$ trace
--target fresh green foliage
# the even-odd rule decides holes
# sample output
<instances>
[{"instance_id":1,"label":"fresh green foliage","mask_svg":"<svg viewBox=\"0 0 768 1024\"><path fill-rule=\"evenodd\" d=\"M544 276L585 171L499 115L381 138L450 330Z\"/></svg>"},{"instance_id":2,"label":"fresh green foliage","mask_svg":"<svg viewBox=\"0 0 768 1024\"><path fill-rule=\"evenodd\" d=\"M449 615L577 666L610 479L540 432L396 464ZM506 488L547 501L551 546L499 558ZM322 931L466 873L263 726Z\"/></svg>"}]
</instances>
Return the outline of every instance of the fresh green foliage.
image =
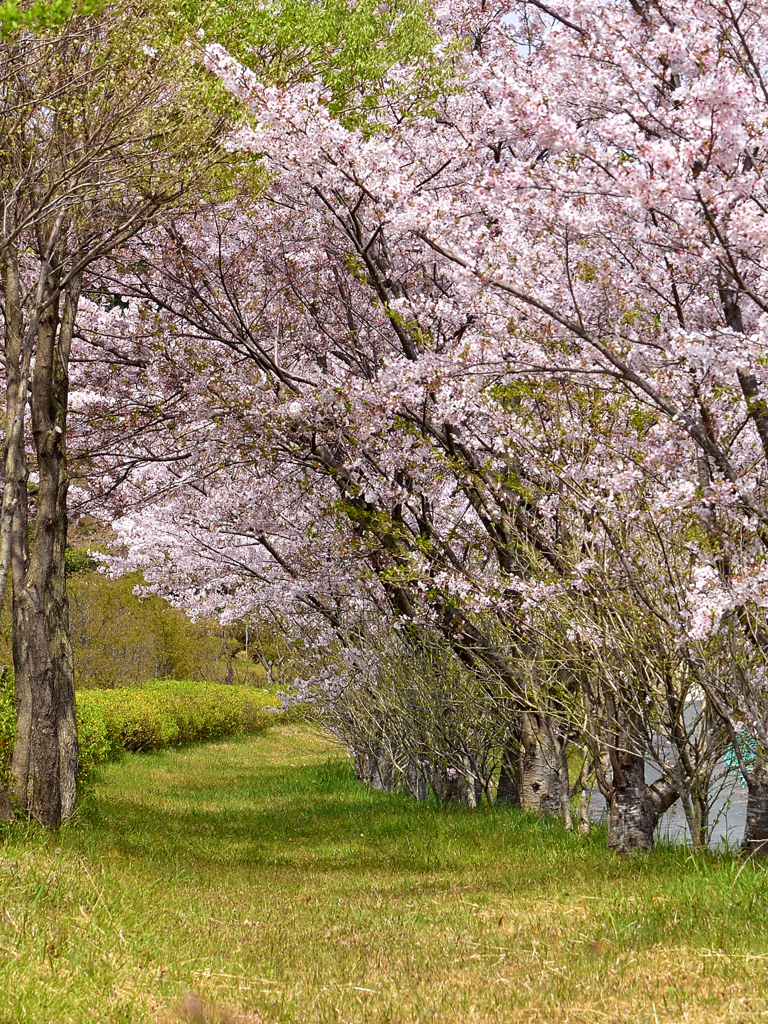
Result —
<instances>
[{"instance_id":1,"label":"fresh green foliage","mask_svg":"<svg viewBox=\"0 0 768 1024\"><path fill-rule=\"evenodd\" d=\"M96 564L93 558L89 553L87 549L79 548L74 548L68 545L65 551L65 574L68 579L73 576L78 576L87 575L93 572L96 567Z\"/></svg>"},{"instance_id":2,"label":"fresh green foliage","mask_svg":"<svg viewBox=\"0 0 768 1024\"><path fill-rule=\"evenodd\" d=\"M206 0L182 0L175 7L188 30L202 29L205 39L223 44L234 56L255 70L266 82L283 83L321 78L331 92L333 112L371 111L392 87L389 70L396 64L429 64L435 39L429 16L432 5L424 0L359 0L355 3L348 0L292 0L271 4L255 4L242 0L225 4L213 4ZM431 68L432 77L437 77L437 68Z\"/></svg>"},{"instance_id":3,"label":"fresh green foliage","mask_svg":"<svg viewBox=\"0 0 768 1024\"><path fill-rule=\"evenodd\" d=\"M67 19L77 14L88 14L97 11L103 0L35 0L31 3L18 3L18 0L6 0L0 7L0 38L7 38L20 30L43 31L61 26Z\"/></svg>"},{"instance_id":4,"label":"fresh green foliage","mask_svg":"<svg viewBox=\"0 0 768 1024\"><path fill-rule=\"evenodd\" d=\"M231 686L191 681L162 680L131 687L78 691L77 710L81 778L87 778L98 764L120 757L127 751L146 751L264 731L275 719L274 708L277 702L273 693L250 686Z\"/></svg>"},{"instance_id":5,"label":"fresh green foliage","mask_svg":"<svg viewBox=\"0 0 768 1024\"><path fill-rule=\"evenodd\" d=\"M89 779L96 767L108 761L119 759L128 751L146 751L228 737L262 732L281 717L274 710L278 702L273 692L252 686L225 685L193 681L155 680L140 686L78 691L77 696L77 715L80 761L80 782ZM0 782L8 773L16 729L13 674L6 669L0 678Z\"/></svg>"},{"instance_id":6,"label":"fresh green foliage","mask_svg":"<svg viewBox=\"0 0 768 1024\"><path fill-rule=\"evenodd\" d=\"M444 808L367 790L355 781L348 759L322 735L291 726L270 730L265 736L126 757L122 764L106 766L96 790L73 820L54 833L21 824L6 827L0 853L0 982L3 1022L92 1024L173 1024L191 1020L240 1020L253 1024L411 1024L428 1021L438 1024L593 1024L596 1020L640 1024L755 1024L767 1010L768 874L754 862L667 848L629 859L605 854L602 831L586 839L567 834L556 824L514 811Z\"/></svg>"},{"instance_id":7,"label":"fresh green foliage","mask_svg":"<svg viewBox=\"0 0 768 1024\"><path fill-rule=\"evenodd\" d=\"M262 683L266 674L261 667L239 657L244 639L232 627L224 628L213 622L192 623L187 616L158 597L138 598L133 591L142 581L136 573L114 580L93 571L85 562L79 549L68 553L70 618L77 687L114 686L144 682L154 677L193 678L217 682ZM8 646L10 651L10 632L7 628Z\"/></svg>"},{"instance_id":8,"label":"fresh green foliage","mask_svg":"<svg viewBox=\"0 0 768 1024\"><path fill-rule=\"evenodd\" d=\"M245 626L222 626L214 622L193 623L187 616L158 597L139 598L133 591L141 581L137 573L113 580L97 572L85 549L69 548L66 553L71 632L77 689L141 684L154 678L180 678L264 686L266 681L265 669L244 656ZM8 601L0 619L0 666L12 663L11 620Z\"/></svg>"}]
</instances>

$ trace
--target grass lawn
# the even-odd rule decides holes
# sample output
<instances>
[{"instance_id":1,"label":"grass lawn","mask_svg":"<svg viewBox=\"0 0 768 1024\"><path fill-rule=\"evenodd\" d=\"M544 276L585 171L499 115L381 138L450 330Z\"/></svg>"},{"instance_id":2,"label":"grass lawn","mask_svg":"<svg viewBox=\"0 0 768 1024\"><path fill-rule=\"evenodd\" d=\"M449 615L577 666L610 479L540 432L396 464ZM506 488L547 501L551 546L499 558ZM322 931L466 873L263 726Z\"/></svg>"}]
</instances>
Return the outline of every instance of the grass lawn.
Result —
<instances>
[{"instance_id":1,"label":"grass lawn","mask_svg":"<svg viewBox=\"0 0 768 1024\"><path fill-rule=\"evenodd\" d=\"M304 726L282 726L263 736L126 758L122 764L109 765L76 817L56 834L16 824L0 834L0 1024L211 1021L400 1024L489 1021L558 1024L768 1021L768 875L750 862L667 849L629 860L606 854L600 832L585 840L518 812L442 809L368 791L357 783L344 754Z\"/></svg>"}]
</instances>

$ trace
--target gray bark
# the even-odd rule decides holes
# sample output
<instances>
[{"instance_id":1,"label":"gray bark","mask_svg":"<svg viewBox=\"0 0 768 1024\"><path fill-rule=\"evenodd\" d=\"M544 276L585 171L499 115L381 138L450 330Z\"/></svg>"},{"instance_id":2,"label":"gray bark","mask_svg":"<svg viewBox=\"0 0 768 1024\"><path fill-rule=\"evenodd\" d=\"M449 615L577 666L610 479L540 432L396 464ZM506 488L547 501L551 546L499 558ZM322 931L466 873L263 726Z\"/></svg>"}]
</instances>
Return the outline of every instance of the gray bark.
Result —
<instances>
[{"instance_id":1,"label":"gray bark","mask_svg":"<svg viewBox=\"0 0 768 1024\"><path fill-rule=\"evenodd\" d=\"M12 802L9 793L0 786L0 821L9 821L13 820L15 816Z\"/></svg>"},{"instance_id":2,"label":"gray bark","mask_svg":"<svg viewBox=\"0 0 768 1024\"><path fill-rule=\"evenodd\" d=\"M496 792L496 803L509 806L520 807L521 750L518 740L513 740L505 747L502 757L502 762Z\"/></svg>"},{"instance_id":3,"label":"gray bark","mask_svg":"<svg viewBox=\"0 0 768 1024\"><path fill-rule=\"evenodd\" d=\"M471 809L475 809L481 804L482 798L483 788L481 780L477 777L468 758L464 758L464 772L459 774L459 798L462 806Z\"/></svg>"},{"instance_id":4,"label":"gray bark","mask_svg":"<svg viewBox=\"0 0 768 1024\"><path fill-rule=\"evenodd\" d=\"M558 730L556 721L546 714L530 712L521 714L521 735L523 750L521 765L519 791L521 808L547 816L565 816L565 808L569 801L569 791L567 775L565 768L565 738ZM569 811L566 824L570 817Z\"/></svg>"},{"instance_id":5,"label":"gray bark","mask_svg":"<svg viewBox=\"0 0 768 1024\"><path fill-rule=\"evenodd\" d=\"M742 848L751 855L762 857L768 856L768 759L759 753L746 779L748 792L745 831Z\"/></svg>"},{"instance_id":6,"label":"gray bark","mask_svg":"<svg viewBox=\"0 0 768 1024\"><path fill-rule=\"evenodd\" d=\"M645 780L645 760L640 754L615 750L610 753L613 770L613 786L609 800L609 825L608 848L620 853L648 850L652 847L659 818L679 797L678 786L669 780L660 779L649 786Z\"/></svg>"},{"instance_id":7,"label":"gray bark","mask_svg":"<svg viewBox=\"0 0 768 1024\"><path fill-rule=\"evenodd\" d=\"M374 750L353 751L357 777L375 790L390 792L394 789L394 774L391 760L383 746L377 746Z\"/></svg>"},{"instance_id":8,"label":"gray bark","mask_svg":"<svg viewBox=\"0 0 768 1024\"><path fill-rule=\"evenodd\" d=\"M57 299L48 304L38 326L35 364L31 381L31 423L40 480L36 497L35 538L30 553L25 502L19 502L12 529L12 576L14 643L14 663L18 712L18 730L12 765L17 801L22 812L46 825L55 826L74 809L78 760L73 667L64 565L67 530L67 474L66 431L69 350L81 283L77 278L68 286L62 312ZM22 477L26 489L26 466Z\"/></svg>"},{"instance_id":9,"label":"gray bark","mask_svg":"<svg viewBox=\"0 0 768 1024\"><path fill-rule=\"evenodd\" d=\"M418 763L413 761L409 761L405 774L405 786L408 793L416 799L422 802L426 801L429 796L429 781L423 766Z\"/></svg>"}]
</instances>

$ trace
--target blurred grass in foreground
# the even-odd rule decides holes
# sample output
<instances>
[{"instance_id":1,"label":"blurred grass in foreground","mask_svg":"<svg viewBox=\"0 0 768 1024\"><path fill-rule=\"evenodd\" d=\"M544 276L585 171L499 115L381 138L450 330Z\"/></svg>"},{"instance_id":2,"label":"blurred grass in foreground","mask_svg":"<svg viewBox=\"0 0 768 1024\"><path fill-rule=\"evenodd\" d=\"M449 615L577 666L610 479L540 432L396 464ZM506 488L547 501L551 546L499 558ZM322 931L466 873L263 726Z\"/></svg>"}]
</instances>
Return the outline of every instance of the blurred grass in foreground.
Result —
<instances>
[{"instance_id":1,"label":"blurred grass in foreground","mask_svg":"<svg viewBox=\"0 0 768 1024\"><path fill-rule=\"evenodd\" d=\"M18 824L4 829L0 855L0 1016L1 1023L228 1021L381 1024L490 1021L535 1024L612 1022L752 1024L768 1016L768 879L763 868L734 858L667 848L628 860L609 855L600 829L585 840L520 812L487 808L475 812L417 804L405 797L371 792L356 783L347 757L321 734L290 724L261 735L192 748L127 756L122 764L110 766L75 818L57 834Z\"/></svg>"}]
</instances>

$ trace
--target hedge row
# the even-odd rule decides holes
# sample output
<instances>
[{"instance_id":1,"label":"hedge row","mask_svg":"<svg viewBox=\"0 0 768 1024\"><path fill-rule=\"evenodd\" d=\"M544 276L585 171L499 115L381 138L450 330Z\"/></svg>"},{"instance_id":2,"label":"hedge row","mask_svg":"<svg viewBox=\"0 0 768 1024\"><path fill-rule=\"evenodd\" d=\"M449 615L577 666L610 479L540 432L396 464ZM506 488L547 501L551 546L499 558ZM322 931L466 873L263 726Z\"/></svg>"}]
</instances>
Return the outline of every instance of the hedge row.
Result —
<instances>
[{"instance_id":1,"label":"hedge row","mask_svg":"<svg viewBox=\"0 0 768 1024\"><path fill-rule=\"evenodd\" d=\"M0 785L7 781L13 747L16 726L13 693L13 675L6 667L0 670Z\"/></svg>"},{"instance_id":2,"label":"hedge row","mask_svg":"<svg viewBox=\"0 0 768 1024\"><path fill-rule=\"evenodd\" d=\"M120 757L125 751L144 751L237 735L262 732L275 720L276 697L271 692L250 686L226 685L189 681L154 681L140 685L105 690L95 689L80 691L76 695L81 781L87 778L98 765ZM14 721L13 682L5 676L0 684L0 772L8 762L12 746Z\"/></svg>"}]
</instances>

